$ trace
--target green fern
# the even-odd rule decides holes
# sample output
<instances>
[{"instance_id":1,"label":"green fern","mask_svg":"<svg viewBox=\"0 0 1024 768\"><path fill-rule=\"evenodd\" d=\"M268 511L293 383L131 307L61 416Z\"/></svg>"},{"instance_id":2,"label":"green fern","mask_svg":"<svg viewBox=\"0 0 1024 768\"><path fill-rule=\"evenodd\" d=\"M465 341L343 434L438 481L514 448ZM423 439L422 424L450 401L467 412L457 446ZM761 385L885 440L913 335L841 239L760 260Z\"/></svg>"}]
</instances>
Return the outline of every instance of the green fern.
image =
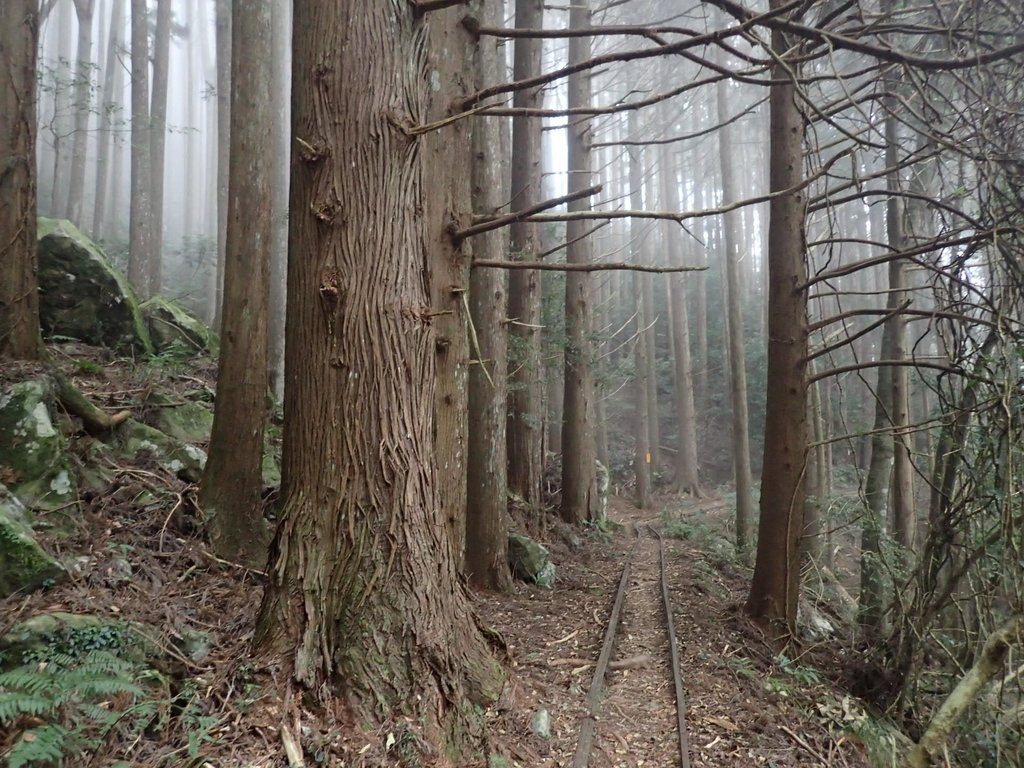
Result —
<instances>
[{"instance_id":1,"label":"green fern","mask_svg":"<svg viewBox=\"0 0 1024 768\"><path fill-rule=\"evenodd\" d=\"M136 706L147 698L147 691L136 682L137 666L102 650L93 650L78 656L56 652L48 660L23 666L0 674L0 726L16 726L24 720L29 721L7 754L7 768L36 767L59 765L64 756L72 752L81 754L96 751L108 731L123 722L130 730L145 727L135 721L152 718L152 707Z\"/></svg>"}]
</instances>

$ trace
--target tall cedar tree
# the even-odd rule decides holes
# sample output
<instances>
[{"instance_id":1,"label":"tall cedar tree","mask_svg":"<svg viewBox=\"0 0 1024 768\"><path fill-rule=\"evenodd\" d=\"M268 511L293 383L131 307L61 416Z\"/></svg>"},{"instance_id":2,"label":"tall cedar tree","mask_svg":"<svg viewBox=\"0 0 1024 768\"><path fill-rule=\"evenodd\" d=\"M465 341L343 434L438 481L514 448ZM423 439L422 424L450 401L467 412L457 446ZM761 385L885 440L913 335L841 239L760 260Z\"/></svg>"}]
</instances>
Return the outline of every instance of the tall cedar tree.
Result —
<instances>
[{"instance_id":1,"label":"tall cedar tree","mask_svg":"<svg viewBox=\"0 0 1024 768\"><path fill-rule=\"evenodd\" d=\"M508 304L510 344L515 353L510 359L507 436L509 490L520 497L531 507L539 506L542 468L541 353L541 273L536 270L510 270ZM523 210L540 201L542 193L541 160L541 120L526 116L512 118L511 208L513 212ZM542 66L542 45L540 39L524 37L515 39L513 77L516 81L541 75ZM540 251L539 225L528 221L518 221L510 227L511 256L525 260L534 260ZM543 0L515 0L515 27L523 29L539 29L543 27ZM513 106L517 108L537 108L541 106L541 88L518 89L513 95Z\"/></svg>"},{"instance_id":2,"label":"tall cedar tree","mask_svg":"<svg viewBox=\"0 0 1024 768\"><path fill-rule=\"evenodd\" d=\"M39 320L36 270L36 69L39 24L37 0L5 0L0 6L0 356L34 360L38 355Z\"/></svg>"},{"instance_id":3,"label":"tall cedar tree","mask_svg":"<svg viewBox=\"0 0 1024 768\"><path fill-rule=\"evenodd\" d=\"M771 198L768 244L769 295L768 306L768 356L765 437L760 502L760 518L755 565L747 607L753 618L778 625L783 632L789 632L795 623L798 599L801 537L803 533L805 455L807 446L806 417L808 335L805 243L806 192L802 189L804 122L793 81L792 43L783 32L772 32L771 46L777 58L773 66L770 93L770 191L795 190ZM785 0L770 0L773 12L783 8Z\"/></svg>"},{"instance_id":4,"label":"tall cedar tree","mask_svg":"<svg viewBox=\"0 0 1024 768\"><path fill-rule=\"evenodd\" d=\"M131 81L132 114L131 135L131 196L129 226L129 252L128 277L136 291L145 298L150 297L149 268L152 251L151 144L150 138L148 12L146 0L131 0L131 40L132 44Z\"/></svg>"},{"instance_id":5,"label":"tall cedar tree","mask_svg":"<svg viewBox=\"0 0 1024 768\"><path fill-rule=\"evenodd\" d=\"M289 245L282 517L272 549L269 579L257 626L256 645L281 656L297 682L311 690L344 697L371 720L401 711L447 731L476 702L490 701L500 690L503 675L489 648L458 575L456 557L438 487L434 440L438 333L431 304L431 272L438 263L462 258L444 233L450 222L438 213L438 201L453 201L456 185L465 185L468 203L469 153L446 129L424 137L408 129L444 117L456 93L446 67L466 66L461 54L472 46L457 8L419 16L411 4L374 0L356 4L339 0L299 0L294 4L293 151ZM448 213L465 218L468 209Z\"/></svg>"},{"instance_id":6,"label":"tall cedar tree","mask_svg":"<svg viewBox=\"0 0 1024 768\"><path fill-rule=\"evenodd\" d=\"M261 469L267 395L267 314L271 236L270 218L272 158L272 124L270 83L272 62L271 0L234 4L233 31L237 42L232 69L231 139L223 317L218 372L217 399L209 453L199 495L215 550L223 556L256 563L265 562L267 541L260 502L262 488Z\"/></svg>"}]
</instances>

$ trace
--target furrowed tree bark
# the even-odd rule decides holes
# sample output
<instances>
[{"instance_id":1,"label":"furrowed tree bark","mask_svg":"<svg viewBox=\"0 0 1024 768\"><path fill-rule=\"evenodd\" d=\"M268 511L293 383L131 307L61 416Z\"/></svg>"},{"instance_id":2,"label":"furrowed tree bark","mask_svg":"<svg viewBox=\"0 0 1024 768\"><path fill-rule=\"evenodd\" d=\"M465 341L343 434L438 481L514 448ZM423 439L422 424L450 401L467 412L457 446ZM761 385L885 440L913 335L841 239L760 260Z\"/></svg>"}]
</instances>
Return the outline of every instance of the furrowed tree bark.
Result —
<instances>
[{"instance_id":1,"label":"furrowed tree bark","mask_svg":"<svg viewBox=\"0 0 1024 768\"><path fill-rule=\"evenodd\" d=\"M83 208L87 151L91 110L91 99L93 67L92 58L92 29L95 4L94 0L73 0L78 23L75 73L74 78L74 132L67 204L64 216L78 226L83 226Z\"/></svg>"},{"instance_id":2,"label":"furrowed tree bark","mask_svg":"<svg viewBox=\"0 0 1024 768\"><path fill-rule=\"evenodd\" d=\"M594 435L594 379L592 367L590 274L583 272L567 272L566 277L565 317L566 329L563 424L562 500L561 515L566 522L575 523L598 519L600 506L596 481L596 449ZM581 119L568 125L568 192L573 193L591 186L591 119ZM566 261L571 264L585 264L592 261L587 221L573 219L566 223ZM568 104L570 108L589 106L592 100L590 72L581 72L568 78ZM575 37L569 40L569 63L581 62L590 58L591 40L584 37ZM569 27L588 27L590 20L589 0L578 0L569 10ZM589 197L569 202L569 212L590 210Z\"/></svg>"},{"instance_id":3,"label":"furrowed tree bark","mask_svg":"<svg viewBox=\"0 0 1024 768\"><path fill-rule=\"evenodd\" d=\"M157 14L154 41L153 72L153 84L151 96L151 142L152 226L153 238L151 255L148 266L149 293L153 296L162 291L162 264L164 232L164 189L167 106L169 79L171 20L171 0L157 0Z\"/></svg>"},{"instance_id":4,"label":"furrowed tree bark","mask_svg":"<svg viewBox=\"0 0 1024 768\"><path fill-rule=\"evenodd\" d=\"M457 259L450 239L442 236L450 221L425 216L429 198L468 180L464 146L448 140L448 153L401 129L435 118L430 109L450 103L451 78L438 74L435 44L461 55L465 42L457 8L418 18L410 4L378 0L356 4L337 0L299 0L294 4L293 131L297 145L290 195L284 458L284 498L255 639L256 646L281 657L296 683L326 698L340 697L362 717L378 723L402 712L457 747L472 702L486 703L499 693L503 675L487 646L459 576L434 457L438 333L431 308L430 272L437 262Z\"/></svg>"},{"instance_id":5,"label":"furrowed tree bark","mask_svg":"<svg viewBox=\"0 0 1024 768\"><path fill-rule=\"evenodd\" d=\"M215 411L208 458L198 495L214 550L223 557L261 566L266 562L267 539L261 501L263 440L266 416L267 320L270 253L270 218L273 121L269 89L272 55L271 0L234 3L232 22L237 41L232 68L231 138L224 299Z\"/></svg>"},{"instance_id":6,"label":"furrowed tree bark","mask_svg":"<svg viewBox=\"0 0 1024 768\"><path fill-rule=\"evenodd\" d=\"M0 358L37 359L39 354L39 316L36 271L37 258L36 229L36 72L39 26L38 0L9 0L0 5Z\"/></svg>"},{"instance_id":7,"label":"furrowed tree bark","mask_svg":"<svg viewBox=\"0 0 1024 768\"><path fill-rule=\"evenodd\" d=\"M465 572L471 584L482 588L503 591L512 588L507 552L508 547L506 422L507 416L507 341L505 325L507 306L507 274L501 270L472 270L469 301L474 342L470 347L466 525ZM499 120L476 119L473 126L472 163L472 187L474 212L489 214L501 208L509 197L503 165L493 148L501 146L503 126ZM481 89L501 80L505 69L496 39L483 37L477 40L474 61L476 76L475 89ZM472 244L474 257L503 258L507 249L507 237L500 230L476 236ZM482 23L497 24L502 21L499 3L479 2L478 17Z\"/></svg>"},{"instance_id":8,"label":"furrowed tree bark","mask_svg":"<svg viewBox=\"0 0 1024 768\"><path fill-rule=\"evenodd\" d=\"M732 454L736 497L735 521L736 549L741 559L746 560L749 556L751 523L753 518L753 500L749 437L749 425L745 355L745 335L740 274L739 244L743 241L739 211L731 211L724 215L722 231L726 280L727 332L730 384ZM728 125L727 80L716 85L716 101L717 121L722 125L717 131L720 169L722 184L722 205L728 205L740 198L732 159L733 155L732 128Z\"/></svg>"},{"instance_id":9,"label":"furrowed tree bark","mask_svg":"<svg viewBox=\"0 0 1024 768\"><path fill-rule=\"evenodd\" d=\"M541 273L534 270L513 270L509 277L508 309L510 341L508 416L507 430L508 482L510 492L522 498L531 510L539 507L542 470L541 357ZM541 201L541 121L521 116L512 118L511 212L519 212ZM540 40L524 38L515 41L513 75L515 81L535 77L541 73L542 44ZM510 228L511 258L532 261L540 251L539 224L527 221L513 223ZM543 26L543 0L515 0L515 21L517 28L535 29ZM514 107L537 108L541 103L541 89L517 89L513 98Z\"/></svg>"},{"instance_id":10,"label":"furrowed tree bark","mask_svg":"<svg viewBox=\"0 0 1024 768\"><path fill-rule=\"evenodd\" d=\"M131 21L132 51L131 74L132 117L131 134L131 199L130 203L128 279L142 297L149 298L148 268L152 253L151 150L149 104L149 67L148 18L146 0L131 0L132 17Z\"/></svg>"},{"instance_id":11,"label":"furrowed tree bark","mask_svg":"<svg viewBox=\"0 0 1024 768\"><path fill-rule=\"evenodd\" d=\"M806 195L803 190L771 198L770 209L768 261L769 276L768 357L765 439L760 502L760 518L755 567L746 609L754 619L775 625L786 635L795 627L798 598L801 537L803 533L804 488L803 483L807 444L806 419L808 330L806 289L805 230ZM770 90L770 189L776 191L796 188L802 182L804 122L790 77L793 70L791 43L780 31L772 31L771 46L778 59L773 66ZM784 0L770 0L771 11L784 7Z\"/></svg>"}]
</instances>

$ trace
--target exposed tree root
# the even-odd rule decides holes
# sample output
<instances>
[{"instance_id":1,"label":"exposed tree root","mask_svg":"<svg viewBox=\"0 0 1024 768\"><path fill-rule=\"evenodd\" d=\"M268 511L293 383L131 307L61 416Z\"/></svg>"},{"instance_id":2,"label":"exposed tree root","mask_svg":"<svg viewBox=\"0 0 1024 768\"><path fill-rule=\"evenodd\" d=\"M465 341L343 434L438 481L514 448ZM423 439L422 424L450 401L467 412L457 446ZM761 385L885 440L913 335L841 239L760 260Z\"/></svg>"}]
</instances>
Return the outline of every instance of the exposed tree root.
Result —
<instances>
[{"instance_id":1,"label":"exposed tree root","mask_svg":"<svg viewBox=\"0 0 1024 768\"><path fill-rule=\"evenodd\" d=\"M95 405L59 370L53 367L50 372L56 384L58 398L62 406L71 414L80 418L87 432L92 435L100 435L110 431L129 419L132 415L131 411L123 411L110 415Z\"/></svg>"}]
</instances>

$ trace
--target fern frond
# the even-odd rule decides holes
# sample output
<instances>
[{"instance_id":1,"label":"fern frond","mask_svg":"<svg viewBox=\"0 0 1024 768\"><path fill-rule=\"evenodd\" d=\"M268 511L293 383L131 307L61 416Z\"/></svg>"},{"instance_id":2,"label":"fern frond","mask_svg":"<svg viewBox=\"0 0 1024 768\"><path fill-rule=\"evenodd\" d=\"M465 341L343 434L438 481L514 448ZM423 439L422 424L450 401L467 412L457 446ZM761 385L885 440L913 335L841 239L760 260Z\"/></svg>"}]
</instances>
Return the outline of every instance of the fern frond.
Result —
<instances>
[{"instance_id":1,"label":"fern frond","mask_svg":"<svg viewBox=\"0 0 1024 768\"><path fill-rule=\"evenodd\" d=\"M52 698L18 691L10 691L8 692L0 692L0 724L8 724L24 716L42 717L56 710L56 705Z\"/></svg>"},{"instance_id":2,"label":"fern frond","mask_svg":"<svg viewBox=\"0 0 1024 768\"><path fill-rule=\"evenodd\" d=\"M68 730L58 725L51 724L38 727L25 732L19 737L8 753L8 768L35 768L59 763L64 754L65 740L68 734Z\"/></svg>"}]
</instances>

